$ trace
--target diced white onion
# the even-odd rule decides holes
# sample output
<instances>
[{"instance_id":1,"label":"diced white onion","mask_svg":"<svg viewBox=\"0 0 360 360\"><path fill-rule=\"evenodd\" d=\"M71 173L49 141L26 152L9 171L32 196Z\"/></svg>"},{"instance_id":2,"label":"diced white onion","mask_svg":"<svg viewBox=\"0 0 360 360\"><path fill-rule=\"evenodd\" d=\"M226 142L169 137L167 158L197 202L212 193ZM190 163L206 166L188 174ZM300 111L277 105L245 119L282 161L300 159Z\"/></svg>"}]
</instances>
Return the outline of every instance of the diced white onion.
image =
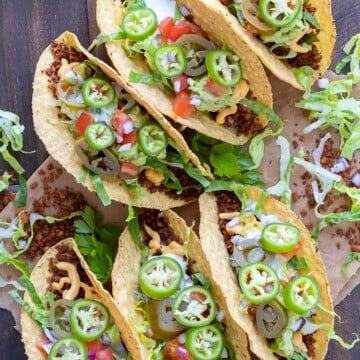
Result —
<instances>
[{"instance_id":1,"label":"diced white onion","mask_svg":"<svg viewBox=\"0 0 360 360\"><path fill-rule=\"evenodd\" d=\"M178 334L177 340L178 340L180 344L185 344L186 340L186 333L184 332L182 333L179 335Z\"/></svg>"},{"instance_id":2,"label":"diced white onion","mask_svg":"<svg viewBox=\"0 0 360 360\"><path fill-rule=\"evenodd\" d=\"M228 227L232 228L239 224L240 220L240 217L237 217L237 216L233 218L225 225Z\"/></svg>"},{"instance_id":3,"label":"diced white onion","mask_svg":"<svg viewBox=\"0 0 360 360\"><path fill-rule=\"evenodd\" d=\"M49 344L45 344L41 345L41 346L46 353L49 354L53 345L55 344L53 343L47 343Z\"/></svg>"},{"instance_id":4,"label":"diced white onion","mask_svg":"<svg viewBox=\"0 0 360 360\"><path fill-rule=\"evenodd\" d=\"M240 245L242 242L246 240L245 238L239 235L234 235L231 239L231 243L235 245L236 246Z\"/></svg>"},{"instance_id":5,"label":"diced white onion","mask_svg":"<svg viewBox=\"0 0 360 360\"><path fill-rule=\"evenodd\" d=\"M338 173L342 172L348 168L349 168L350 165L349 164L345 158L340 157L335 164L330 170L330 171L334 173Z\"/></svg>"},{"instance_id":6,"label":"diced white onion","mask_svg":"<svg viewBox=\"0 0 360 360\"><path fill-rule=\"evenodd\" d=\"M175 80L173 83L173 85L175 93L179 93L180 91L181 85L180 80Z\"/></svg>"},{"instance_id":7,"label":"diced white onion","mask_svg":"<svg viewBox=\"0 0 360 360\"><path fill-rule=\"evenodd\" d=\"M123 138L119 133L115 132L115 138L117 143L121 143L123 142Z\"/></svg>"},{"instance_id":8,"label":"diced white onion","mask_svg":"<svg viewBox=\"0 0 360 360\"><path fill-rule=\"evenodd\" d=\"M129 134L134 131L134 125L132 121L131 120L127 120L123 125L123 129L125 134Z\"/></svg>"},{"instance_id":9,"label":"diced white onion","mask_svg":"<svg viewBox=\"0 0 360 360\"><path fill-rule=\"evenodd\" d=\"M58 339L59 341L59 337L55 334L48 328L43 328L44 333L50 342L51 341L53 343L57 342Z\"/></svg>"},{"instance_id":10,"label":"diced white onion","mask_svg":"<svg viewBox=\"0 0 360 360\"><path fill-rule=\"evenodd\" d=\"M222 359L227 359L228 357L228 352L226 348L224 346L221 356Z\"/></svg>"},{"instance_id":11,"label":"diced white onion","mask_svg":"<svg viewBox=\"0 0 360 360\"><path fill-rule=\"evenodd\" d=\"M246 308L248 307L249 303L244 299L242 299L240 305L241 307L245 309Z\"/></svg>"},{"instance_id":12,"label":"diced white onion","mask_svg":"<svg viewBox=\"0 0 360 360\"><path fill-rule=\"evenodd\" d=\"M195 106L199 106L202 102L202 100L198 97L194 96L190 101L190 104Z\"/></svg>"},{"instance_id":13,"label":"diced white onion","mask_svg":"<svg viewBox=\"0 0 360 360\"><path fill-rule=\"evenodd\" d=\"M356 187L360 187L360 174L358 171L352 178L352 182Z\"/></svg>"},{"instance_id":14,"label":"diced white onion","mask_svg":"<svg viewBox=\"0 0 360 360\"><path fill-rule=\"evenodd\" d=\"M234 3L237 3L239 4L243 1L241 0L233 0Z\"/></svg>"},{"instance_id":15,"label":"diced white onion","mask_svg":"<svg viewBox=\"0 0 360 360\"><path fill-rule=\"evenodd\" d=\"M126 143L128 144L121 145L118 150L118 152L130 151L128 150L130 150L132 145L130 143Z\"/></svg>"},{"instance_id":16,"label":"diced white onion","mask_svg":"<svg viewBox=\"0 0 360 360\"><path fill-rule=\"evenodd\" d=\"M216 317L217 321L222 322L223 322L223 321L225 317L225 315L224 311L221 310L217 312Z\"/></svg>"},{"instance_id":17,"label":"diced white onion","mask_svg":"<svg viewBox=\"0 0 360 360\"><path fill-rule=\"evenodd\" d=\"M291 326L291 330L294 332L296 332L303 328L303 326L304 326L306 322L304 318L299 318L298 320L294 322L295 323Z\"/></svg>"},{"instance_id":18,"label":"diced white onion","mask_svg":"<svg viewBox=\"0 0 360 360\"><path fill-rule=\"evenodd\" d=\"M277 216L273 215L260 215L260 220L263 226L267 226L266 225L279 222Z\"/></svg>"},{"instance_id":19,"label":"diced white onion","mask_svg":"<svg viewBox=\"0 0 360 360\"><path fill-rule=\"evenodd\" d=\"M313 323L309 321L306 321L304 325L301 329L301 333L304 335L306 335L314 333L319 327L318 325Z\"/></svg>"},{"instance_id":20,"label":"diced white onion","mask_svg":"<svg viewBox=\"0 0 360 360\"><path fill-rule=\"evenodd\" d=\"M188 84L191 86L196 82L191 78L189 77L187 80Z\"/></svg>"},{"instance_id":21,"label":"diced white onion","mask_svg":"<svg viewBox=\"0 0 360 360\"><path fill-rule=\"evenodd\" d=\"M112 84L118 94L122 92L123 88L118 84L116 82L112 82Z\"/></svg>"},{"instance_id":22,"label":"diced white onion","mask_svg":"<svg viewBox=\"0 0 360 360\"><path fill-rule=\"evenodd\" d=\"M27 245L27 241L25 240L19 240L18 243L19 248L21 249L25 249Z\"/></svg>"},{"instance_id":23,"label":"diced white onion","mask_svg":"<svg viewBox=\"0 0 360 360\"><path fill-rule=\"evenodd\" d=\"M185 17L189 16L191 13L191 12L186 6L182 5L179 8L180 13Z\"/></svg>"},{"instance_id":24,"label":"diced white onion","mask_svg":"<svg viewBox=\"0 0 360 360\"><path fill-rule=\"evenodd\" d=\"M320 78L319 80L318 78L317 85L319 89L324 89L328 86L329 82L329 79L327 78Z\"/></svg>"}]
</instances>

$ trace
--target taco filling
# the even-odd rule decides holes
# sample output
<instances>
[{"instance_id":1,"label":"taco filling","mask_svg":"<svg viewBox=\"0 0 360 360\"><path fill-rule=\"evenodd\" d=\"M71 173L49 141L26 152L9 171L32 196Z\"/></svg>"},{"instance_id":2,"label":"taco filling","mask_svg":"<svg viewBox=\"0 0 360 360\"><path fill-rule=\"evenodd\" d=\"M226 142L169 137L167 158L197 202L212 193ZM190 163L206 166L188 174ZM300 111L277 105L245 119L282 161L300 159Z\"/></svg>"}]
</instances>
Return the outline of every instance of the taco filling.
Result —
<instances>
[{"instance_id":1,"label":"taco filling","mask_svg":"<svg viewBox=\"0 0 360 360\"><path fill-rule=\"evenodd\" d=\"M136 190L140 185L152 192L161 191L172 197L187 200L195 199L200 193L201 186L182 169L170 166L176 160L182 159L177 149L179 148L160 125L127 93L118 85L107 77L96 64L88 60L80 53L63 43L53 42L51 46L51 51L55 60L45 72L49 78L49 88L52 90L64 122L75 138L75 151L86 169L105 178L118 177L124 181L130 189Z\"/></svg>"},{"instance_id":2,"label":"taco filling","mask_svg":"<svg viewBox=\"0 0 360 360\"><path fill-rule=\"evenodd\" d=\"M312 277L305 257L299 257L299 250L302 246L300 229L291 224L282 222L274 215L266 215L257 208L257 202L247 200L245 211L241 208L241 204L235 195L229 192L215 192L218 212L218 225L223 236L227 251L230 257L230 265L237 276L242 295L240 311L250 315L260 335L267 339L269 346L278 356L292 359L296 358L311 359L315 357L314 335L320 326L314 322L320 300L319 286Z\"/></svg>"},{"instance_id":3,"label":"taco filling","mask_svg":"<svg viewBox=\"0 0 360 360\"><path fill-rule=\"evenodd\" d=\"M249 33L264 43L271 54L294 68L298 68L304 66L309 66L315 70L319 70L322 57L317 47L318 37L320 26L317 19L316 8L304 0L244 0L240 1L228 0L220 0L224 5L228 7L232 14L237 17L240 24Z\"/></svg>"},{"instance_id":4,"label":"taco filling","mask_svg":"<svg viewBox=\"0 0 360 360\"><path fill-rule=\"evenodd\" d=\"M160 5L153 1L136 2L126 2L117 9L116 22L121 25L122 37L122 45L128 57L145 60L150 72L146 74L130 73L130 82L155 82L167 93L172 97L172 108L174 113L183 118L188 118L196 110L210 114L212 118L218 125L222 125L232 130L237 135L253 135L260 131L263 127L258 120L258 115L250 109L243 107L238 103L243 99L252 97L248 82L243 78L241 63L238 56L229 49L219 48L212 42L204 31L191 21L191 14L187 11L180 12L175 1L163 1Z\"/></svg>"},{"instance_id":5,"label":"taco filling","mask_svg":"<svg viewBox=\"0 0 360 360\"><path fill-rule=\"evenodd\" d=\"M43 326L43 337L36 344L37 349L49 360L58 359L116 359L120 360L131 359L121 340L120 334L108 309L102 302L101 298L91 283L80 263L79 258L71 247L63 242L56 246L56 253L50 260L48 264L48 271L50 275L46 280L48 284L46 297L47 303L42 305L44 314L49 314L48 326ZM30 294L34 302L34 294Z\"/></svg>"},{"instance_id":6,"label":"taco filling","mask_svg":"<svg viewBox=\"0 0 360 360\"><path fill-rule=\"evenodd\" d=\"M161 359L173 360L178 359L233 359L233 351L225 341L223 320L225 315L217 306L204 274L192 272L192 262L186 254L186 245L172 229L163 213L156 210L146 210L139 217L140 228L144 234L143 243L149 249L149 256L143 259L139 273L136 312L142 314L142 323L133 321L133 326L141 335L142 342L149 350L159 355Z\"/></svg>"}]
</instances>

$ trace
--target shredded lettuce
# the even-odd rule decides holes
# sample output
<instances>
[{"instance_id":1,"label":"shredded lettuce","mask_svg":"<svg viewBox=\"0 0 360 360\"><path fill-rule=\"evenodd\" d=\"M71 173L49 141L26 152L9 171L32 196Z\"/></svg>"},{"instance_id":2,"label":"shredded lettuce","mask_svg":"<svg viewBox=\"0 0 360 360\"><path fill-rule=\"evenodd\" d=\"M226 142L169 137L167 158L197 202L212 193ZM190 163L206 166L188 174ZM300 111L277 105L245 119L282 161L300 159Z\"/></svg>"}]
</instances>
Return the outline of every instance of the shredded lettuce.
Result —
<instances>
[{"instance_id":1,"label":"shredded lettuce","mask_svg":"<svg viewBox=\"0 0 360 360\"><path fill-rule=\"evenodd\" d=\"M0 242L0 265L5 264L13 266L23 274L29 276L30 274L30 270L27 265L26 263L21 260L16 258L14 255L9 253L5 248L3 242Z\"/></svg>"},{"instance_id":2,"label":"shredded lettuce","mask_svg":"<svg viewBox=\"0 0 360 360\"><path fill-rule=\"evenodd\" d=\"M5 171L1 177L0 182L0 192L7 190L9 190L8 189L10 185L9 180L13 176L6 171Z\"/></svg>"},{"instance_id":3,"label":"shredded lettuce","mask_svg":"<svg viewBox=\"0 0 360 360\"><path fill-rule=\"evenodd\" d=\"M296 79L305 89L305 93L304 95L305 97L310 93L312 84L313 82L311 77L316 74L316 71L309 66L304 66L300 67L295 70L295 75Z\"/></svg>"},{"instance_id":4,"label":"shredded lettuce","mask_svg":"<svg viewBox=\"0 0 360 360\"><path fill-rule=\"evenodd\" d=\"M351 211L356 212L360 211L360 189L358 188L346 186L344 183L339 182L335 182L334 184L334 188L338 191L346 194L351 198L352 202L352 204Z\"/></svg>"},{"instance_id":5,"label":"shredded lettuce","mask_svg":"<svg viewBox=\"0 0 360 360\"><path fill-rule=\"evenodd\" d=\"M267 117L269 121L273 123L279 128L275 131L268 127L261 133L255 136L251 141L249 147L249 153L252 159L254 164L251 169L255 169L258 168L264 156L264 139L269 136L276 136L280 134L284 127L284 123L282 119L271 109L266 107L255 101L247 99L241 99L240 104L249 108L256 113Z\"/></svg>"},{"instance_id":6,"label":"shredded lettuce","mask_svg":"<svg viewBox=\"0 0 360 360\"><path fill-rule=\"evenodd\" d=\"M354 261L360 261L360 253L356 252L349 252L347 256L347 257L343 263L341 268L343 272L346 276L349 276L348 269L349 264L353 262Z\"/></svg>"},{"instance_id":7,"label":"shredded lettuce","mask_svg":"<svg viewBox=\"0 0 360 360\"><path fill-rule=\"evenodd\" d=\"M290 152L290 145L287 139L281 136L279 136L276 141L276 145L280 146L281 151L280 162L280 178L279 182L275 185L267 189L267 192L273 195L280 197L281 202L283 202L286 206L291 207L291 195L290 180L291 170L294 162L294 158Z\"/></svg>"},{"instance_id":8,"label":"shredded lettuce","mask_svg":"<svg viewBox=\"0 0 360 360\"><path fill-rule=\"evenodd\" d=\"M155 83L161 81L161 77L157 74L155 73L137 73L133 71L131 71L129 75L129 80L134 83Z\"/></svg>"},{"instance_id":9,"label":"shredded lettuce","mask_svg":"<svg viewBox=\"0 0 360 360\"><path fill-rule=\"evenodd\" d=\"M336 66L335 71L338 73L342 71L348 63L350 66L350 71L347 75L347 78L351 79L355 85L357 83L360 81L360 34L355 34L346 44L343 50L348 55Z\"/></svg>"},{"instance_id":10,"label":"shredded lettuce","mask_svg":"<svg viewBox=\"0 0 360 360\"><path fill-rule=\"evenodd\" d=\"M26 205L27 197L27 192L26 179L21 175L19 175L19 191L18 191L16 199L13 202L14 206L17 207L23 207Z\"/></svg>"},{"instance_id":11,"label":"shredded lettuce","mask_svg":"<svg viewBox=\"0 0 360 360\"><path fill-rule=\"evenodd\" d=\"M26 290L18 281L12 280L9 281L4 279L1 276L0 279L0 288L6 287L7 286L11 286L20 291L24 291Z\"/></svg>"},{"instance_id":12,"label":"shredded lettuce","mask_svg":"<svg viewBox=\"0 0 360 360\"><path fill-rule=\"evenodd\" d=\"M108 194L107 193L102 180L100 176L92 172L89 172L90 176L91 179L95 189L97 195L101 201L104 206L107 206L111 204L112 202Z\"/></svg>"}]
</instances>

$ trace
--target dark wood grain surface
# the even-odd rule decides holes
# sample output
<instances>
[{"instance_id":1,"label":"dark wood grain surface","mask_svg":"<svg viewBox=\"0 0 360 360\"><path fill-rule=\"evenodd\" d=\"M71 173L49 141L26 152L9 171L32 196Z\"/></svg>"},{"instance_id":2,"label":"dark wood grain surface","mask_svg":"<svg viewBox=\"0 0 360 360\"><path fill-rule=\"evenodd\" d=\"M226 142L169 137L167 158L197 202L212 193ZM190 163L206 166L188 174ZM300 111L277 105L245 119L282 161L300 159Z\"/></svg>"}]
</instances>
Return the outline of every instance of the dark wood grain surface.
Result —
<instances>
[{"instance_id":1,"label":"dark wood grain surface","mask_svg":"<svg viewBox=\"0 0 360 360\"><path fill-rule=\"evenodd\" d=\"M25 150L36 150L31 154L19 154L19 161L25 166L27 178L36 169L47 156L46 152L42 144L37 138L33 130L31 110L32 79L37 60L42 50L55 38L66 29L76 33L86 47L98 32L95 20L95 0L0 0L0 109L11 111L20 115L22 122L26 127L25 138ZM337 27L338 38L333 59L332 67L342 58L342 47L350 36L360 31L360 0L333 0L333 13ZM26 359L20 339L20 335L13 329L14 323L11 314L7 311L0 308L0 360L21 360ZM337 323L336 329L339 334L350 340L353 332L360 333L360 286L335 309L342 319L342 324ZM351 351L344 351L338 344L331 342L326 360L354 360L360 358L360 345ZM104 56L104 52L100 49L96 55ZM319 5L327 2L324 0L318 0Z\"/></svg>"}]
</instances>

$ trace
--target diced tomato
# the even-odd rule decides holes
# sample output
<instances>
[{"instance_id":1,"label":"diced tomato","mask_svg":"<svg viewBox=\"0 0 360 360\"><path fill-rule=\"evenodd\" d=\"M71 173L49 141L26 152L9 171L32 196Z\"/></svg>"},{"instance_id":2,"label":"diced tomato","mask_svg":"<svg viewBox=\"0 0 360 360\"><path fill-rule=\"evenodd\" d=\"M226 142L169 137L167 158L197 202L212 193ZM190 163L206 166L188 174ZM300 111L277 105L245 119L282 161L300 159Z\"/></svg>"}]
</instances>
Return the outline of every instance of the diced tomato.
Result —
<instances>
[{"instance_id":1,"label":"diced tomato","mask_svg":"<svg viewBox=\"0 0 360 360\"><path fill-rule=\"evenodd\" d=\"M139 171L139 167L132 163L123 161L120 165L120 176L122 176L124 178L134 178L138 175Z\"/></svg>"},{"instance_id":2,"label":"diced tomato","mask_svg":"<svg viewBox=\"0 0 360 360\"><path fill-rule=\"evenodd\" d=\"M247 23L245 27L246 31L251 34L254 35L252 34L257 34L258 32L255 27L248 23Z\"/></svg>"},{"instance_id":3,"label":"diced tomato","mask_svg":"<svg viewBox=\"0 0 360 360\"><path fill-rule=\"evenodd\" d=\"M168 341L165 345L162 354L167 360L193 360L193 358L189 353L185 346L181 345L177 339L175 339Z\"/></svg>"},{"instance_id":4,"label":"diced tomato","mask_svg":"<svg viewBox=\"0 0 360 360\"><path fill-rule=\"evenodd\" d=\"M293 256L296 255L296 254L302 246L301 242L299 241L293 250L289 251L290 252L281 253L281 256L283 256L288 259L289 259Z\"/></svg>"},{"instance_id":5,"label":"diced tomato","mask_svg":"<svg viewBox=\"0 0 360 360\"><path fill-rule=\"evenodd\" d=\"M126 121L132 121L132 120L129 115L120 111L119 109L116 109L115 113L111 121L111 123L115 130L121 135L125 134L124 133L123 126Z\"/></svg>"},{"instance_id":6,"label":"diced tomato","mask_svg":"<svg viewBox=\"0 0 360 360\"><path fill-rule=\"evenodd\" d=\"M86 129L88 125L94 121L94 118L89 114L85 112L83 112L79 117L76 122L74 130L78 135L84 135Z\"/></svg>"},{"instance_id":7,"label":"diced tomato","mask_svg":"<svg viewBox=\"0 0 360 360\"><path fill-rule=\"evenodd\" d=\"M167 40L169 37L171 31L175 24L174 21L175 20L171 17L165 17L159 24L159 30L162 37Z\"/></svg>"},{"instance_id":8,"label":"diced tomato","mask_svg":"<svg viewBox=\"0 0 360 360\"><path fill-rule=\"evenodd\" d=\"M193 32L193 27L191 23L183 20L174 25L169 34L168 39L169 40L172 42L174 42L178 40L182 35L188 34L192 34Z\"/></svg>"},{"instance_id":9,"label":"diced tomato","mask_svg":"<svg viewBox=\"0 0 360 360\"><path fill-rule=\"evenodd\" d=\"M177 93L181 92L186 89L189 85L187 79L189 78L184 74L183 74L171 79L171 80L173 84L175 93ZM178 83L179 83L179 87L177 88L175 88L175 84Z\"/></svg>"},{"instance_id":10,"label":"diced tomato","mask_svg":"<svg viewBox=\"0 0 360 360\"><path fill-rule=\"evenodd\" d=\"M294 4L290 1L288 1L287 4L288 7L292 9L296 8L295 7L295 4Z\"/></svg>"},{"instance_id":11,"label":"diced tomato","mask_svg":"<svg viewBox=\"0 0 360 360\"><path fill-rule=\"evenodd\" d=\"M192 23L191 25L192 27L192 34L195 34L201 36L205 38L208 38L208 36L200 27L195 24Z\"/></svg>"},{"instance_id":12,"label":"diced tomato","mask_svg":"<svg viewBox=\"0 0 360 360\"><path fill-rule=\"evenodd\" d=\"M96 360L114 360L114 357L111 350L108 348L102 350L97 352L96 355Z\"/></svg>"},{"instance_id":13,"label":"diced tomato","mask_svg":"<svg viewBox=\"0 0 360 360\"><path fill-rule=\"evenodd\" d=\"M48 339L41 339L43 340L39 340L36 344L37 349L45 356L46 356L47 359L48 355L48 354L44 347L44 345L47 345L51 343Z\"/></svg>"},{"instance_id":14,"label":"diced tomato","mask_svg":"<svg viewBox=\"0 0 360 360\"><path fill-rule=\"evenodd\" d=\"M194 105L190 104L191 98L190 94L186 90L176 94L176 95L173 101L173 110L177 115L185 118L190 116L194 108Z\"/></svg>"},{"instance_id":15,"label":"diced tomato","mask_svg":"<svg viewBox=\"0 0 360 360\"><path fill-rule=\"evenodd\" d=\"M206 295L202 293L198 292L191 292L190 295L190 299L193 300L194 300L200 303L204 303L206 300Z\"/></svg>"},{"instance_id":16,"label":"diced tomato","mask_svg":"<svg viewBox=\"0 0 360 360\"><path fill-rule=\"evenodd\" d=\"M214 81L210 79L204 86L205 89L212 94L217 97L221 97L225 95L227 93L227 89L221 86Z\"/></svg>"},{"instance_id":17,"label":"diced tomato","mask_svg":"<svg viewBox=\"0 0 360 360\"><path fill-rule=\"evenodd\" d=\"M228 5L230 0L220 0L222 4L227 5Z\"/></svg>"},{"instance_id":18,"label":"diced tomato","mask_svg":"<svg viewBox=\"0 0 360 360\"><path fill-rule=\"evenodd\" d=\"M135 130L128 134L124 134L123 136L123 139L122 144L135 144L137 140L136 135L136 130Z\"/></svg>"},{"instance_id":19,"label":"diced tomato","mask_svg":"<svg viewBox=\"0 0 360 360\"><path fill-rule=\"evenodd\" d=\"M86 342L86 347L87 345L88 350L92 350L96 352L103 350L105 347L100 343L99 339L94 339L96 340Z\"/></svg>"}]
</instances>

